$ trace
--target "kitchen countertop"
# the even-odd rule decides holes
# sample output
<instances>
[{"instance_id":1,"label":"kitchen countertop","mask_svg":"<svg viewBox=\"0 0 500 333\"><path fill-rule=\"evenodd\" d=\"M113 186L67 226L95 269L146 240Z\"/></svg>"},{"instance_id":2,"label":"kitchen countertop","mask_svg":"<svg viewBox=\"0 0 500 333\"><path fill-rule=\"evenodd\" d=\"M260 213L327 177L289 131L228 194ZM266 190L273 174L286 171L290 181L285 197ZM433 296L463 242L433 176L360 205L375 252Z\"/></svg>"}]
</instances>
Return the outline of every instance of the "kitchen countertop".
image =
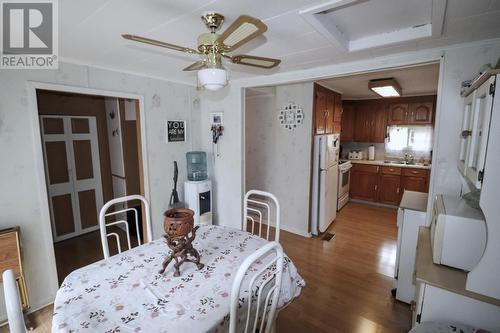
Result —
<instances>
[{"instance_id":1,"label":"kitchen countertop","mask_svg":"<svg viewBox=\"0 0 500 333\"><path fill-rule=\"evenodd\" d=\"M405 190L400 203L399 208L412 210L426 212L427 209L428 193L425 193Z\"/></svg>"},{"instance_id":2,"label":"kitchen countertop","mask_svg":"<svg viewBox=\"0 0 500 333\"><path fill-rule=\"evenodd\" d=\"M412 164L401 164L393 162L389 163L384 162L384 160L356 160L350 159L349 161L354 164L366 164L384 166L398 167L407 168L431 169L431 164L425 165L420 163Z\"/></svg>"},{"instance_id":3,"label":"kitchen countertop","mask_svg":"<svg viewBox=\"0 0 500 333\"><path fill-rule=\"evenodd\" d=\"M484 302L499 306L500 306L500 299L493 298L469 291L465 289L467 274L465 271L442 265L435 264L432 259L432 251L430 237L430 227L420 227L419 230L417 246L415 271L416 279L419 282L425 283L439 288Z\"/></svg>"}]
</instances>

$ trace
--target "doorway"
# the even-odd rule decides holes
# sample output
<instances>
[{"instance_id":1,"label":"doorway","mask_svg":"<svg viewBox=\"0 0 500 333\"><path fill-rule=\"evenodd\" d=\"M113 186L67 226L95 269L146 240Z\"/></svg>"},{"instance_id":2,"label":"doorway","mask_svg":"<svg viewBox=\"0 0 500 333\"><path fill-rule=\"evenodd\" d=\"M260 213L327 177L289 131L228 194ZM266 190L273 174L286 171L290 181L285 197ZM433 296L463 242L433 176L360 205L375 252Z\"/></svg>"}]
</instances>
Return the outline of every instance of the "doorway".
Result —
<instances>
[{"instance_id":1,"label":"doorway","mask_svg":"<svg viewBox=\"0 0 500 333\"><path fill-rule=\"evenodd\" d=\"M43 90L36 90L48 200L59 284L74 270L99 260L103 258L99 232L98 215L103 204L111 199L133 194L144 194L139 105L138 100L113 97ZM116 227L112 230L120 235L121 248L127 248L125 231ZM137 244L135 223L130 223L132 247ZM141 212L140 203L129 202L122 206L113 209L136 208ZM117 253L117 244L110 240L110 254ZM142 236L141 220L139 212L139 232ZM117 216L113 218L128 220L127 216Z\"/></svg>"}]
</instances>

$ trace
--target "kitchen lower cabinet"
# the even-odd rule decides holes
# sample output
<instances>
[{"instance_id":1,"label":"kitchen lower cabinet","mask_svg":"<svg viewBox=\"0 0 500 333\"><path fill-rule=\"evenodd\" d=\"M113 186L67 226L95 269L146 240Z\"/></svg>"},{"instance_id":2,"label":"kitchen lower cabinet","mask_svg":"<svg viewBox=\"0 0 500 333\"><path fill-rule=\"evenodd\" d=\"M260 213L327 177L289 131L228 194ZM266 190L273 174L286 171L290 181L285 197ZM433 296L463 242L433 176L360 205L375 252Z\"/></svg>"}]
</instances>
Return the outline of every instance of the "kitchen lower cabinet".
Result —
<instances>
[{"instance_id":1,"label":"kitchen lower cabinet","mask_svg":"<svg viewBox=\"0 0 500 333\"><path fill-rule=\"evenodd\" d=\"M400 193L401 193L401 175L381 174L379 178L379 199L378 201L382 203L394 205L398 205L400 201L401 197Z\"/></svg>"},{"instance_id":2,"label":"kitchen lower cabinet","mask_svg":"<svg viewBox=\"0 0 500 333\"><path fill-rule=\"evenodd\" d=\"M426 193L428 192L430 170L422 168L417 168L367 164L353 162L353 166L351 170L350 193L350 197L354 199L376 202L397 206L400 202L403 194L405 190Z\"/></svg>"},{"instance_id":3,"label":"kitchen lower cabinet","mask_svg":"<svg viewBox=\"0 0 500 333\"><path fill-rule=\"evenodd\" d=\"M429 184L428 179L429 175L429 171L425 169L417 169L407 168L403 170L402 184L402 188L403 192L406 190L420 192L428 192L428 188Z\"/></svg>"},{"instance_id":4,"label":"kitchen lower cabinet","mask_svg":"<svg viewBox=\"0 0 500 333\"><path fill-rule=\"evenodd\" d=\"M370 201L377 201L378 197L378 177L379 167L372 165L354 164L351 170L350 189L350 197L356 199Z\"/></svg>"}]
</instances>

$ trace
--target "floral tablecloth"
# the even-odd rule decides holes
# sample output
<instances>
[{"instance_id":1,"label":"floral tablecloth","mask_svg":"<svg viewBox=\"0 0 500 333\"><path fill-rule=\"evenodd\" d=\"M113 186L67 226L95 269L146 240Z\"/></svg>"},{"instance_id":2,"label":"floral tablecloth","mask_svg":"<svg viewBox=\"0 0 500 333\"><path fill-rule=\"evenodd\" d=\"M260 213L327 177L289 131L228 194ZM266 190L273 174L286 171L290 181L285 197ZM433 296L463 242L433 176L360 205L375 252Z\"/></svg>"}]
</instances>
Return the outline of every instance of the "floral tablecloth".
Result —
<instances>
[{"instance_id":1,"label":"floral tablecloth","mask_svg":"<svg viewBox=\"0 0 500 333\"><path fill-rule=\"evenodd\" d=\"M170 251L162 238L77 270L67 276L56 295L52 328L52 332L182 332L226 332L228 328L230 307L230 293L233 279L241 263L253 252L267 243L264 239L236 229L218 226L201 226L193 244L200 253L201 260L206 265L200 272L192 263L184 263L181 267L181 277L173 277L173 264L171 263L164 274L158 274L162 261ZM305 283L290 260L286 258L278 307L283 307L299 295ZM259 264L263 265L271 259L264 258Z\"/></svg>"}]
</instances>

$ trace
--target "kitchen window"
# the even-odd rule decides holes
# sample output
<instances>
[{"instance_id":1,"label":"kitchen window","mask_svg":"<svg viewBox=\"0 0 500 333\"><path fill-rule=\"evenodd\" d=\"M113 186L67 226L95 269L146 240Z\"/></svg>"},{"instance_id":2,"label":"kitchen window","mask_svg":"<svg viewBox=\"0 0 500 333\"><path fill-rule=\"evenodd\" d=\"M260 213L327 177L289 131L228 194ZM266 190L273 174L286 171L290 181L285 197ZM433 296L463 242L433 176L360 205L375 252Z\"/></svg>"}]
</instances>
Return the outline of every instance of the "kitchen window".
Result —
<instances>
[{"instance_id":1,"label":"kitchen window","mask_svg":"<svg viewBox=\"0 0 500 333\"><path fill-rule=\"evenodd\" d=\"M388 135L385 144L386 153L397 155L401 155L402 152L409 152L416 153L420 155L425 155L431 152L432 146L432 142L433 130L432 126L388 126Z\"/></svg>"}]
</instances>

